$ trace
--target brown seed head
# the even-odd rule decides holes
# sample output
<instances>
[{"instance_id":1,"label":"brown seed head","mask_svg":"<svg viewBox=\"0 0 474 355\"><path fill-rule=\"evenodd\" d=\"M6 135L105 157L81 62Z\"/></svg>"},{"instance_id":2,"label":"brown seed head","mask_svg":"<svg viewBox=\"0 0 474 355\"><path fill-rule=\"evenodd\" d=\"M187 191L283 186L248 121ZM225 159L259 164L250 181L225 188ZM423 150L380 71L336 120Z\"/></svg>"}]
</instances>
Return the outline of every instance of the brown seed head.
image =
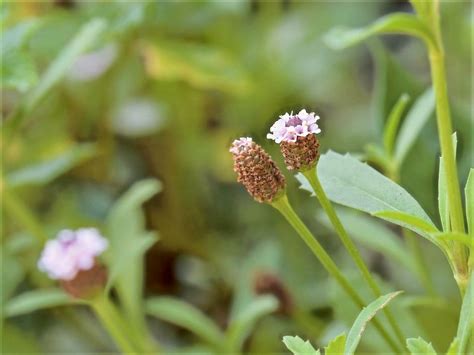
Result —
<instances>
[{"instance_id":1,"label":"brown seed head","mask_svg":"<svg viewBox=\"0 0 474 355\"><path fill-rule=\"evenodd\" d=\"M241 138L234 141L229 151L233 154L234 166L234 170L237 174L237 181L243 184L251 196L257 201L270 203L279 197L283 195L286 187L285 179L283 175L271 158L263 149L250 138Z\"/></svg>"},{"instance_id":2,"label":"brown seed head","mask_svg":"<svg viewBox=\"0 0 474 355\"><path fill-rule=\"evenodd\" d=\"M289 170L304 171L313 168L316 164L319 158L319 142L315 134L308 134L310 135L297 137L296 142L281 141L280 146L286 165Z\"/></svg>"}]
</instances>

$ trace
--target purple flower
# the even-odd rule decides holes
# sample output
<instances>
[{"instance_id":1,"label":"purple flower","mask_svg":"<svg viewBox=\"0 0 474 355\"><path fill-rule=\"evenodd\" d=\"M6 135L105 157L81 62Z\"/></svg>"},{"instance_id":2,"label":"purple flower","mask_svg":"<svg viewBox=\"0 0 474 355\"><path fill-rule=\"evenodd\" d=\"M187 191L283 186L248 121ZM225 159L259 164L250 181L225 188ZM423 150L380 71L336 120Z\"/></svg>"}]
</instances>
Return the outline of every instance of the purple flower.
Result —
<instances>
[{"instance_id":1,"label":"purple flower","mask_svg":"<svg viewBox=\"0 0 474 355\"><path fill-rule=\"evenodd\" d=\"M280 116L280 119L275 122L270 129L270 133L267 134L267 138L273 140L278 144L283 141L288 142L296 142L297 137L305 137L311 134L316 134L322 132L316 122L321 117L317 116L316 117L314 112L308 114L304 108L296 115L286 113Z\"/></svg>"},{"instance_id":2,"label":"purple flower","mask_svg":"<svg viewBox=\"0 0 474 355\"><path fill-rule=\"evenodd\" d=\"M80 270L89 270L93 268L95 264L95 258L104 252L108 246L108 241L100 235L99 231L93 228L83 228L75 231L69 230L63 230L59 232L56 238L47 242L38 262L38 267L41 271L46 272L51 279L70 280L74 279Z\"/></svg>"},{"instance_id":3,"label":"purple flower","mask_svg":"<svg viewBox=\"0 0 474 355\"><path fill-rule=\"evenodd\" d=\"M229 150L232 154L236 155L240 153L243 150L252 146L253 142L252 138L248 137L241 137L241 138L234 140Z\"/></svg>"}]
</instances>

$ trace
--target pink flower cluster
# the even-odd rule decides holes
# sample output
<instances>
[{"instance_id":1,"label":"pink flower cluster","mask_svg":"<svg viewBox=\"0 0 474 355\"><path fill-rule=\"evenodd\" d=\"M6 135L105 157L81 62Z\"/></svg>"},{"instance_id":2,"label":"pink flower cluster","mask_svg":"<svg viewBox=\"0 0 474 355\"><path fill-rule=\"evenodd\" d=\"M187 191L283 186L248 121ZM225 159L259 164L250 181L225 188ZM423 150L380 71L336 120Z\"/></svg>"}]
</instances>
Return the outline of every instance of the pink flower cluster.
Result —
<instances>
[{"instance_id":1,"label":"pink flower cluster","mask_svg":"<svg viewBox=\"0 0 474 355\"><path fill-rule=\"evenodd\" d=\"M296 115L286 113L280 116L280 119L275 122L270 129L270 133L267 134L267 138L273 140L278 144L283 141L290 142L296 142L298 136L305 137L311 134L316 134L322 132L316 122L321 117L317 116L316 117L314 112L308 114L304 108Z\"/></svg>"},{"instance_id":2,"label":"pink flower cluster","mask_svg":"<svg viewBox=\"0 0 474 355\"><path fill-rule=\"evenodd\" d=\"M234 140L229 151L233 154L235 155L240 153L241 151L247 147L248 147L252 146L253 142L252 138L248 137L241 137L241 138Z\"/></svg>"},{"instance_id":3,"label":"pink flower cluster","mask_svg":"<svg viewBox=\"0 0 474 355\"><path fill-rule=\"evenodd\" d=\"M56 238L47 242L38 262L38 267L41 271L46 272L51 279L70 280L74 279L78 272L82 270L90 270L95 264L95 258L104 252L108 246L108 242L95 228L83 228L75 231L69 230L63 230L59 232Z\"/></svg>"}]
</instances>

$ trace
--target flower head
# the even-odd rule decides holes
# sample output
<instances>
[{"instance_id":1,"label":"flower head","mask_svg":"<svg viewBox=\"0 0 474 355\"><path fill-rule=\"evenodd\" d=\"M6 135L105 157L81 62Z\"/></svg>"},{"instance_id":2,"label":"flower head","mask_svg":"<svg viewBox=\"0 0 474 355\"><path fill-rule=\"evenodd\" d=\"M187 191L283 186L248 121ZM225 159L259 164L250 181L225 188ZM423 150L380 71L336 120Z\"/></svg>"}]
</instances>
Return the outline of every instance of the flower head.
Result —
<instances>
[{"instance_id":1,"label":"flower head","mask_svg":"<svg viewBox=\"0 0 474 355\"><path fill-rule=\"evenodd\" d=\"M321 131L316 121L319 120L319 116L315 116L315 112L309 113L304 109L295 115L286 113L280 116L280 119L275 122L270 129L270 133L267 134L267 138L273 140L279 144L282 142L296 142L298 137L305 137L312 134L320 133Z\"/></svg>"},{"instance_id":2,"label":"flower head","mask_svg":"<svg viewBox=\"0 0 474 355\"><path fill-rule=\"evenodd\" d=\"M46 272L51 279L68 280L73 280L80 271L93 269L95 262L95 258L104 252L108 246L108 242L95 228L83 228L75 231L69 230L63 230L58 233L56 239L48 241L44 249L38 262L38 267L41 271Z\"/></svg>"},{"instance_id":3,"label":"flower head","mask_svg":"<svg viewBox=\"0 0 474 355\"><path fill-rule=\"evenodd\" d=\"M270 203L283 194L285 190L286 186L285 178L268 154L264 151L262 147L255 143L252 138L244 137L233 142L229 151L233 154L234 166L234 170L237 174L237 180L245 186L251 196L257 201Z\"/></svg>"}]
</instances>

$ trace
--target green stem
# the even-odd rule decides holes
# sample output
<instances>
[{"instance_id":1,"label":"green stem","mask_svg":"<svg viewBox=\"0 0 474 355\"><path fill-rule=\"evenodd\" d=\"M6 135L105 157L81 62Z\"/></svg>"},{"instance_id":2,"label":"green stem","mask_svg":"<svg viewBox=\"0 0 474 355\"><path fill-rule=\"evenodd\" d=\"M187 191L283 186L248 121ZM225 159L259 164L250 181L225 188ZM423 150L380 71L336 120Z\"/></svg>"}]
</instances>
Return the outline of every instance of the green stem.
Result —
<instances>
[{"instance_id":1,"label":"green stem","mask_svg":"<svg viewBox=\"0 0 474 355\"><path fill-rule=\"evenodd\" d=\"M290 205L286 195L283 195L271 204L275 208L280 212L297 232L330 275L335 278L338 283L361 309L365 307L365 303L361 297L342 273L332 259L298 216ZM374 319L374 325L393 350L399 353L400 349L395 342L377 319Z\"/></svg>"},{"instance_id":2,"label":"green stem","mask_svg":"<svg viewBox=\"0 0 474 355\"><path fill-rule=\"evenodd\" d=\"M430 296L436 297L436 291L434 287L433 282L430 276L428 267L424 258L422 252L419 241L417 236L410 231L402 227L402 232L406 242L414 258L419 277L423 285L423 286Z\"/></svg>"},{"instance_id":3,"label":"green stem","mask_svg":"<svg viewBox=\"0 0 474 355\"><path fill-rule=\"evenodd\" d=\"M137 354L137 351L127 337L127 329L119 313L116 308L106 296L100 296L92 302L91 306L97 315L104 327L109 333L121 351L125 354Z\"/></svg>"},{"instance_id":4,"label":"green stem","mask_svg":"<svg viewBox=\"0 0 474 355\"><path fill-rule=\"evenodd\" d=\"M317 175L317 168L313 168L302 173L307 179L312 187L320 203L341 240L344 246L357 266L366 282L376 297L380 297L382 294L378 285L368 268L354 243L347 233L334 208L327 196L321 184ZM400 328L396 322L395 318L390 309L386 308L385 307L384 312L399 341L400 341L403 346L405 343L405 338Z\"/></svg>"},{"instance_id":5,"label":"green stem","mask_svg":"<svg viewBox=\"0 0 474 355\"><path fill-rule=\"evenodd\" d=\"M444 164L448 196L448 201L452 231L461 233L465 232L462 203L457 170L454 149L452 142L452 126L450 110L447 91L447 85L443 44L441 34L439 14L439 4L436 0L433 15L429 23L437 41L436 45L429 46L429 58L431 70L432 82L436 98L436 111L438 132L442 155L444 160ZM456 272L455 279L461 281L467 278L467 251L464 245L460 243L454 243L453 248L454 263L456 268Z\"/></svg>"}]
</instances>

